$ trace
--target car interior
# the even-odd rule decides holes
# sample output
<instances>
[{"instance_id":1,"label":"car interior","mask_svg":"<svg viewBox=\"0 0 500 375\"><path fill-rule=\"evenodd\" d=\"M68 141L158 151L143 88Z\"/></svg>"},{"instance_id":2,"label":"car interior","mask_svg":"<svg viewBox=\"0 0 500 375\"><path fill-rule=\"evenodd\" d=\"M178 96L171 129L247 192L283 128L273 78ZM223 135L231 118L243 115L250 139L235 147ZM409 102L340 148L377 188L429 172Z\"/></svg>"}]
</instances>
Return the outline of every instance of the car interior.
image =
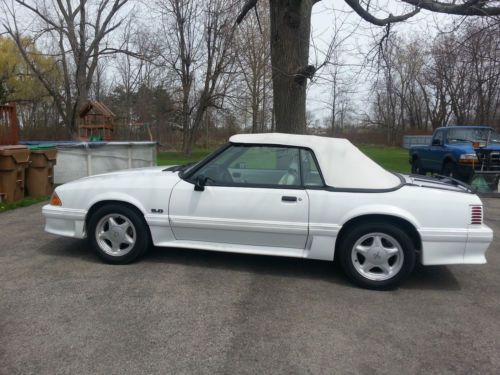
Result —
<instances>
[{"instance_id":1,"label":"car interior","mask_svg":"<svg viewBox=\"0 0 500 375\"><path fill-rule=\"evenodd\" d=\"M193 177L202 176L207 179L207 185L223 185L227 184L250 185L303 186L323 186L323 182L311 151L292 147L258 146L238 146L234 145L227 149L196 172ZM301 181L301 168L302 172L303 181Z\"/></svg>"}]
</instances>

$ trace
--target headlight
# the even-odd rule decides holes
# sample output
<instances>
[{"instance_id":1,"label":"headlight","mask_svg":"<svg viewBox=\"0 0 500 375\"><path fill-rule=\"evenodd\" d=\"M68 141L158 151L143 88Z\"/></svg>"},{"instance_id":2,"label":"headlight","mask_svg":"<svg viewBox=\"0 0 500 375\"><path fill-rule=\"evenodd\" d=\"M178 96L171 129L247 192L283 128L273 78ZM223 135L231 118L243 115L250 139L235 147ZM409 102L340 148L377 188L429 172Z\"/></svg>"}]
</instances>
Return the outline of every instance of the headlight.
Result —
<instances>
[{"instance_id":1,"label":"headlight","mask_svg":"<svg viewBox=\"0 0 500 375\"><path fill-rule=\"evenodd\" d=\"M467 153L469 154L464 154L460 155L459 159L459 163L464 164L474 164L479 162L477 155L474 153Z\"/></svg>"},{"instance_id":2,"label":"headlight","mask_svg":"<svg viewBox=\"0 0 500 375\"><path fill-rule=\"evenodd\" d=\"M52 195L50 202L51 205L58 206L62 206L62 202L60 198L59 197L55 191Z\"/></svg>"}]
</instances>

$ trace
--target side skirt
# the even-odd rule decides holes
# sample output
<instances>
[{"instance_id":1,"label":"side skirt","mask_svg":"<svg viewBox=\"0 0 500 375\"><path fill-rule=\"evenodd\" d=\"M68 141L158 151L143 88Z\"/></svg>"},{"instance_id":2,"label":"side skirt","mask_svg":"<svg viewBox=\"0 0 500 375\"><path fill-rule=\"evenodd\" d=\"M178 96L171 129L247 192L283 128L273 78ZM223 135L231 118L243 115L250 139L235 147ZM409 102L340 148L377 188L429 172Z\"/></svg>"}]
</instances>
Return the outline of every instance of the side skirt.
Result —
<instances>
[{"instance_id":1,"label":"side skirt","mask_svg":"<svg viewBox=\"0 0 500 375\"><path fill-rule=\"evenodd\" d=\"M305 250L301 249L296 249L276 247L267 247L247 245L231 244L217 243L196 241L180 240L176 240L172 241L155 244L161 247L183 248L204 250L224 252L260 255L291 257L301 258L305 257Z\"/></svg>"}]
</instances>

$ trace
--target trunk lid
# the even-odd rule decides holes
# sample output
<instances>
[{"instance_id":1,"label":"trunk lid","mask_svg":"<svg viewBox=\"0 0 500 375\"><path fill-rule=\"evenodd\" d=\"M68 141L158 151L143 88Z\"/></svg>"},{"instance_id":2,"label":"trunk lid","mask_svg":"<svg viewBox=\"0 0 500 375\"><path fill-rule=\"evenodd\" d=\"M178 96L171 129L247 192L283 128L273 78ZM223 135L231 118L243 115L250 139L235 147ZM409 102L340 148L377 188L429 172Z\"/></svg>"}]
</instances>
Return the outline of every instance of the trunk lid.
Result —
<instances>
[{"instance_id":1,"label":"trunk lid","mask_svg":"<svg viewBox=\"0 0 500 375\"><path fill-rule=\"evenodd\" d=\"M408 185L423 187L424 188L428 188L444 190L473 194L475 193L473 189L467 184L463 182L449 177L443 176L437 176L435 177L419 175L402 175Z\"/></svg>"}]
</instances>

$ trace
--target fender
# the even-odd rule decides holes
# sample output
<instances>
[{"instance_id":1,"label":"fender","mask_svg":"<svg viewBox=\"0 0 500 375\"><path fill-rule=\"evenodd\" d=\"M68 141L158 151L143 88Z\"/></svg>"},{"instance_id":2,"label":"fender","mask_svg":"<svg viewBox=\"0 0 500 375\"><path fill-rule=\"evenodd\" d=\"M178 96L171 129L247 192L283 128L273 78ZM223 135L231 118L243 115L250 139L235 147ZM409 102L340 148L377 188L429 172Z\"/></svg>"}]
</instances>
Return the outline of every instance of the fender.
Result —
<instances>
[{"instance_id":1,"label":"fender","mask_svg":"<svg viewBox=\"0 0 500 375\"><path fill-rule=\"evenodd\" d=\"M114 192L107 192L99 194L92 199L90 203L86 208L87 212L89 211L91 207L100 202L105 201L119 201L123 202L128 203L134 206L138 209L145 215L148 213L146 209L142 203L137 199L128 194L120 192L112 191Z\"/></svg>"},{"instance_id":2,"label":"fender","mask_svg":"<svg viewBox=\"0 0 500 375\"><path fill-rule=\"evenodd\" d=\"M449 153L446 153L443 157L441 161L441 164L443 164L446 159L450 159L455 163L457 162L457 158L455 157L453 153L447 152Z\"/></svg>"},{"instance_id":3,"label":"fender","mask_svg":"<svg viewBox=\"0 0 500 375\"><path fill-rule=\"evenodd\" d=\"M391 216L406 220L414 226L418 230L421 226L421 225L414 215L403 209L395 206L383 204L372 204L370 205L365 205L357 207L347 212L340 220L341 226L343 226L350 220L361 216L370 215L384 215Z\"/></svg>"}]
</instances>

